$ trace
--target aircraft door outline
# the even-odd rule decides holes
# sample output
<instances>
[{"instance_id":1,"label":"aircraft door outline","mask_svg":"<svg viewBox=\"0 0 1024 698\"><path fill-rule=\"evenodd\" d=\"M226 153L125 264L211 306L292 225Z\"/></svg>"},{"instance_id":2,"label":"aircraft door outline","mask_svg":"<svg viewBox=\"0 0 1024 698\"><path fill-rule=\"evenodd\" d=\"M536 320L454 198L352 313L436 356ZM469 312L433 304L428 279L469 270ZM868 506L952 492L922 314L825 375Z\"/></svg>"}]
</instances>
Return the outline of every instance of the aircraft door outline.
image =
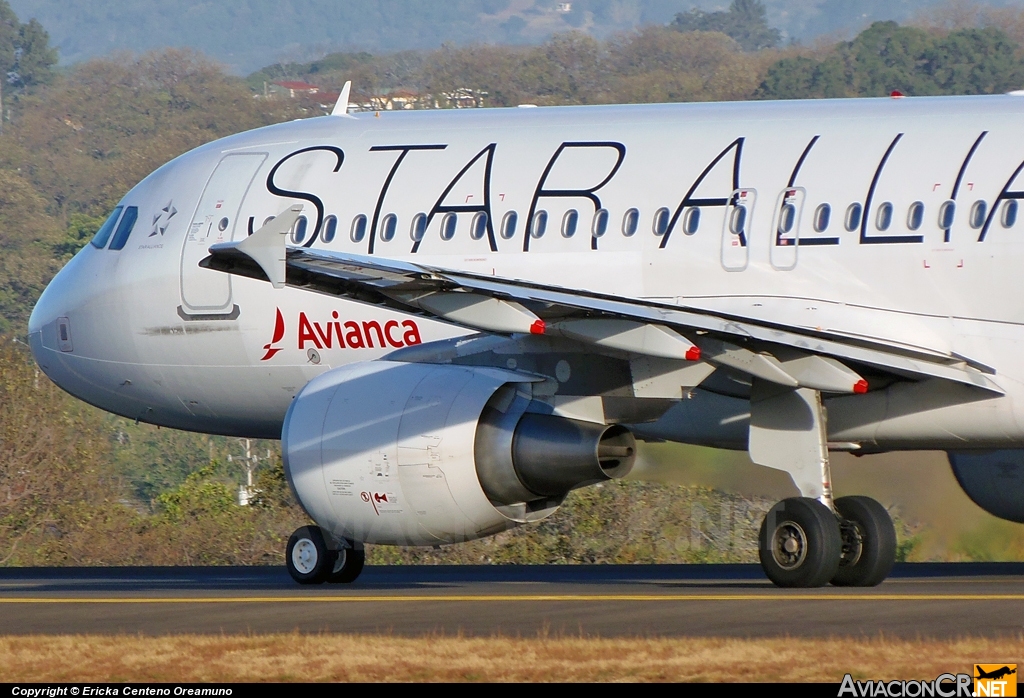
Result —
<instances>
[{"instance_id":1,"label":"aircraft door outline","mask_svg":"<svg viewBox=\"0 0 1024 698\"><path fill-rule=\"evenodd\" d=\"M209 245L234 240L239 230L245 231L245 226L239 227L241 209L257 173L269 156L266 152L254 153L231 153L222 158L211 175L197 205L186 233L181 255L180 286L181 304L178 309L178 315L187 320L226 320L238 318L238 306L233 304L231 275L199 267L197 263L207 256Z\"/></svg>"},{"instance_id":2,"label":"aircraft door outline","mask_svg":"<svg viewBox=\"0 0 1024 698\"><path fill-rule=\"evenodd\" d=\"M721 240L721 265L727 271L741 271L747 268L749 261L750 234L757 192L753 189L736 189L730 195L724 217Z\"/></svg>"},{"instance_id":3,"label":"aircraft door outline","mask_svg":"<svg viewBox=\"0 0 1024 698\"><path fill-rule=\"evenodd\" d=\"M769 250L770 261L773 268L782 271L792 270L797 266L800 242L800 229L806 193L802 187L788 187L780 193L774 213Z\"/></svg>"}]
</instances>

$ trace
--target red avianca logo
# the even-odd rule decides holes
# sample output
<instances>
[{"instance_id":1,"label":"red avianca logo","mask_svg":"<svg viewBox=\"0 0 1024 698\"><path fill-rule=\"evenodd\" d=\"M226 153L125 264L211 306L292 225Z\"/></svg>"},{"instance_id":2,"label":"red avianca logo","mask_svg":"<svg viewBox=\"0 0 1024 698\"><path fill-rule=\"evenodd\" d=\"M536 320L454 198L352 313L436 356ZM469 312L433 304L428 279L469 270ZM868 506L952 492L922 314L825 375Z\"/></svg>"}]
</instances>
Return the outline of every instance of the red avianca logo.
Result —
<instances>
[{"instance_id":1,"label":"red avianca logo","mask_svg":"<svg viewBox=\"0 0 1024 698\"><path fill-rule=\"evenodd\" d=\"M276 311L275 328L271 342L265 345L266 354L262 357L261 361L265 361L270 359L283 349L271 346L283 340L285 332L285 326L283 316L279 308Z\"/></svg>"},{"instance_id":2,"label":"red avianca logo","mask_svg":"<svg viewBox=\"0 0 1024 698\"><path fill-rule=\"evenodd\" d=\"M309 346L320 350L327 349L399 348L423 343L417 323L413 320L388 320L382 323L375 320L359 322L353 320L341 321L338 311L333 311L331 320L323 323L311 321L305 312L300 312L298 316L298 349L304 350ZM285 323L282 313L278 307L272 341L263 347L267 351L260 361L268 360L284 349L273 346L282 341L285 334Z\"/></svg>"}]
</instances>

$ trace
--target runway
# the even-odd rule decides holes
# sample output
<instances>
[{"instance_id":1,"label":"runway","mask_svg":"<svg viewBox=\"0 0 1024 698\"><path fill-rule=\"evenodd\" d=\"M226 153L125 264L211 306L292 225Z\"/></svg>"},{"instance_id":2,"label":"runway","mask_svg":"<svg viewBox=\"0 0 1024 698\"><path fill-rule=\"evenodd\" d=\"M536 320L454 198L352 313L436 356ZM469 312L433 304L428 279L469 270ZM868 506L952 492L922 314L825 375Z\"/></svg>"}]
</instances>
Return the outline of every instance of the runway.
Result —
<instances>
[{"instance_id":1,"label":"runway","mask_svg":"<svg viewBox=\"0 0 1024 698\"><path fill-rule=\"evenodd\" d=\"M282 567L128 568L0 568L0 634L137 634L305 632L388 633L399 635L445 634L534 636L539 633L602 636L862 637L951 638L966 636L1006 637L1024 635L1024 563L899 564L888 582L871 589L826 588L810 590L782 590L770 585L757 565L427 566L368 567L355 585L298 586Z\"/></svg>"}]
</instances>

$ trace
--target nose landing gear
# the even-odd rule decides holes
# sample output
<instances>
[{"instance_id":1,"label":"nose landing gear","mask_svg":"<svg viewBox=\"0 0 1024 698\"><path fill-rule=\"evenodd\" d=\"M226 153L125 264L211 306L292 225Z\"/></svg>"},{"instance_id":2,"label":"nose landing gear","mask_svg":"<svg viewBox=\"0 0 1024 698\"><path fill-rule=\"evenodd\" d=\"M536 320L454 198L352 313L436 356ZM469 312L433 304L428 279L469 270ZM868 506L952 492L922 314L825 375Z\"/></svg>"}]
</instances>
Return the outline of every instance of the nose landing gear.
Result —
<instances>
[{"instance_id":1,"label":"nose landing gear","mask_svg":"<svg viewBox=\"0 0 1024 698\"><path fill-rule=\"evenodd\" d=\"M351 583L358 577L364 567L365 551L348 541L349 546L332 551L328 546L322 531L318 526L304 526L296 530L289 539L286 550L286 566L293 579L300 584L307 585L325 583Z\"/></svg>"}]
</instances>

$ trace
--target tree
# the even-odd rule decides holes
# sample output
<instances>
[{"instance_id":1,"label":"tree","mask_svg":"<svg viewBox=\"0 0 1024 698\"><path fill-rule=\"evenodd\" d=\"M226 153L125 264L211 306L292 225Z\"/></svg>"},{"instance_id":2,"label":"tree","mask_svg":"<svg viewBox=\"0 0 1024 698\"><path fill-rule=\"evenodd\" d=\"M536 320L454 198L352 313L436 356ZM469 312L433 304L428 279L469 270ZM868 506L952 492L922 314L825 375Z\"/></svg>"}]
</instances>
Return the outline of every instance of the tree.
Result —
<instances>
[{"instance_id":1,"label":"tree","mask_svg":"<svg viewBox=\"0 0 1024 698\"><path fill-rule=\"evenodd\" d=\"M757 92L757 97L781 99L852 96L874 97L885 96L895 91L910 95L952 95L1000 93L1024 87L1024 64L1017 44L1001 30L993 27L983 29L967 28L943 34L914 27L902 27L894 22L876 22L851 41L838 44L825 57L792 56L780 59L770 66Z\"/></svg>"},{"instance_id":2,"label":"tree","mask_svg":"<svg viewBox=\"0 0 1024 698\"><path fill-rule=\"evenodd\" d=\"M1017 45L1000 30L992 27L984 29L965 29L952 32L945 37L934 42L933 46L923 54L923 63L921 67L942 94L989 94L1024 88L1024 64L1017 56Z\"/></svg>"},{"instance_id":3,"label":"tree","mask_svg":"<svg viewBox=\"0 0 1024 698\"><path fill-rule=\"evenodd\" d=\"M742 53L734 40L718 32L675 32L662 27L648 27L638 32L623 37L611 48L610 73L616 88L612 101L633 102L660 102L703 101L748 98L757 85L756 69L750 57Z\"/></svg>"},{"instance_id":4,"label":"tree","mask_svg":"<svg viewBox=\"0 0 1024 698\"><path fill-rule=\"evenodd\" d=\"M759 0L733 0L728 11L707 12L695 8L686 13L678 13L670 25L674 29L683 32L702 31L721 32L736 40L745 51L756 51L776 46L782 38L780 32L767 24L765 5Z\"/></svg>"},{"instance_id":5,"label":"tree","mask_svg":"<svg viewBox=\"0 0 1024 698\"><path fill-rule=\"evenodd\" d=\"M903 27L892 21L876 22L843 47L847 62L852 63L856 93L862 96L885 96L896 90L909 95L935 94L936 90L932 80L921 68L924 62L924 56L932 44L932 37L924 30L913 27Z\"/></svg>"},{"instance_id":6,"label":"tree","mask_svg":"<svg viewBox=\"0 0 1024 698\"><path fill-rule=\"evenodd\" d=\"M823 98L838 98L848 96L850 91L842 62L838 56L831 56L821 61L804 56L795 56L780 59L769 67L767 73L756 94L758 98L779 99Z\"/></svg>"},{"instance_id":7,"label":"tree","mask_svg":"<svg viewBox=\"0 0 1024 698\"><path fill-rule=\"evenodd\" d=\"M38 21L33 19L26 24L21 24L6 0L0 0L0 82L19 87L24 87L51 82L53 75L53 67L57 62L57 50L49 46L49 36Z\"/></svg>"}]
</instances>

